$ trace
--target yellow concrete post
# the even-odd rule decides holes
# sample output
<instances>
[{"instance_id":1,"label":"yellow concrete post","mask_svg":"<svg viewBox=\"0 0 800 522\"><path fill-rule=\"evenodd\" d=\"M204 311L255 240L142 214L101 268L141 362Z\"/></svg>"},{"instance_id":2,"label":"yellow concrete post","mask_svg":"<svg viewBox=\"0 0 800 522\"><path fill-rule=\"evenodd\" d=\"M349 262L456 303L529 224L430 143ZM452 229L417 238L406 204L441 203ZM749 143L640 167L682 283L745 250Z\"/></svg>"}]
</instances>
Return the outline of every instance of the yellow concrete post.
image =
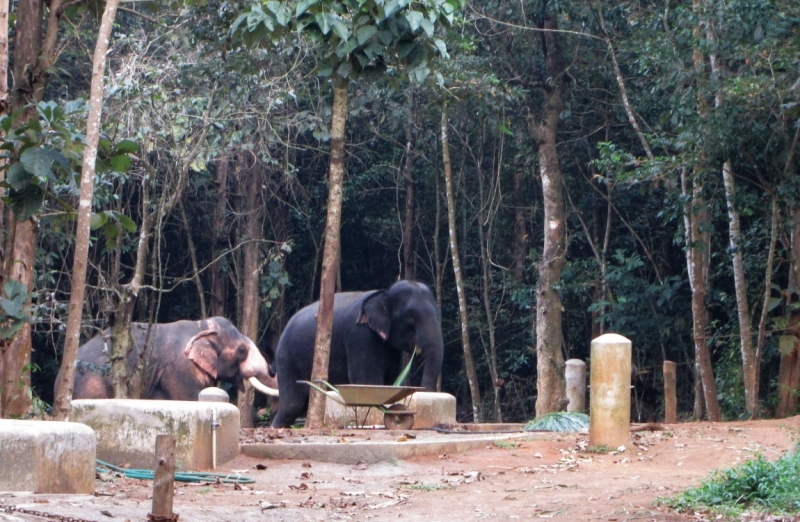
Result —
<instances>
[{"instance_id":1,"label":"yellow concrete post","mask_svg":"<svg viewBox=\"0 0 800 522\"><path fill-rule=\"evenodd\" d=\"M584 412L586 401L586 365L584 361L577 359L570 359L566 361L565 377L567 397L569 401L567 408L567 412Z\"/></svg>"},{"instance_id":2,"label":"yellow concrete post","mask_svg":"<svg viewBox=\"0 0 800 522\"><path fill-rule=\"evenodd\" d=\"M615 450L620 446L627 446L629 442L631 396L631 341L619 334L604 334L591 342L590 387L590 414L589 445L593 447L605 446Z\"/></svg>"}]
</instances>

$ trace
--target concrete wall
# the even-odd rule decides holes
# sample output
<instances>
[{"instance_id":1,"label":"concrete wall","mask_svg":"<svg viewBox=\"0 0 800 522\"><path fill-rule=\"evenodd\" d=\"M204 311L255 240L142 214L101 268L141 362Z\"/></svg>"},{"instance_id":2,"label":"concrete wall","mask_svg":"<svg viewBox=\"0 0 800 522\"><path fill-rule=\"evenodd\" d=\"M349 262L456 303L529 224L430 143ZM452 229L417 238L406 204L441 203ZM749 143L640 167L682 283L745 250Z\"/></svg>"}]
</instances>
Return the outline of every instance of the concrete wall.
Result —
<instances>
[{"instance_id":1,"label":"concrete wall","mask_svg":"<svg viewBox=\"0 0 800 522\"><path fill-rule=\"evenodd\" d=\"M95 434L89 427L82 424L74 423L43 421L25 421L0 419L0 491L31 491L35 493L83 494L94 493L96 443Z\"/></svg>"},{"instance_id":2,"label":"concrete wall","mask_svg":"<svg viewBox=\"0 0 800 522\"><path fill-rule=\"evenodd\" d=\"M76 400L72 402L72 420L89 425L97 434L97 459L119 466L129 464L131 468L153 469L155 440L157 434L173 434L176 438L176 468L184 471L207 470L212 469L212 432L211 428L213 411L217 411L219 426L217 430L217 465L231 460L239 454L238 436L240 423L239 410L231 403L106 399L102 400Z\"/></svg>"}]
</instances>

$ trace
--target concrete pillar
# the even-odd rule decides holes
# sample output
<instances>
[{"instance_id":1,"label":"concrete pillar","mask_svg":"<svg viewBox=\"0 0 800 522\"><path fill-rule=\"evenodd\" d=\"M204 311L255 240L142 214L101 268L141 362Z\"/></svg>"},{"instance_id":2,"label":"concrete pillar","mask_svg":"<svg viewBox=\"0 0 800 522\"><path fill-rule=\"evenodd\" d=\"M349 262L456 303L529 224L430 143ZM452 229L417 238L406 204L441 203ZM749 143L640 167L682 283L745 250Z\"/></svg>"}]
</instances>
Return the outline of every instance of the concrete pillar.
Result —
<instances>
[{"instance_id":1,"label":"concrete pillar","mask_svg":"<svg viewBox=\"0 0 800 522\"><path fill-rule=\"evenodd\" d=\"M566 361L565 377L566 383L566 394L569 401L567 408L567 412L584 412L586 399L586 365L584 361L577 359L571 359Z\"/></svg>"},{"instance_id":2,"label":"concrete pillar","mask_svg":"<svg viewBox=\"0 0 800 522\"><path fill-rule=\"evenodd\" d=\"M677 422L677 403L676 380L676 363L671 361L663 361L664 389L665 423L673 423Z\"/></svg>"},{"instance_id":3,"label":"concrete pillar","mask_svg":"<svg viewBox=\"0 0 800 522\"><path fill-rule=\"evenodd\" d=\"M590 413L589 446L605 446L614 449L629 443L631 395L631 341L619 334L604 334L591 342L590 389Z\"/></svg>"}]
</instances>

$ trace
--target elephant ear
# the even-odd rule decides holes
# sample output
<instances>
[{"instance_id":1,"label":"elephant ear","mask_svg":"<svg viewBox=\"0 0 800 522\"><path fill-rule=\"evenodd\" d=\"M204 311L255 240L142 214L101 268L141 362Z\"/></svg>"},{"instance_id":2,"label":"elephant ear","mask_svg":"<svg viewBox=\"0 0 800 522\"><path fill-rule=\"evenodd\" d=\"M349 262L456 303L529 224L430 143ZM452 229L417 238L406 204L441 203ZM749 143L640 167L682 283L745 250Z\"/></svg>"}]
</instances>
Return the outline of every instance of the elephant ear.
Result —
<instances>
[{"instance_id":1,"label":"elephant ear","mask_svg":"<svg viewBox=\"0 0 800 522\"><path fill-rule=\"evenodd\" d=\"M389 311L386 296L384 291L377 291L364 298L362 302L360 315L357 323L360 324L368 323L371 329L375 331L385 342L388 339L391 325Z\"/></svg>"},{"instance_id":2,"label":"elephant ear","mask_svg":"<svg viewBox=\"0 0 800 522\"><path fill-rule=\"evenodd\" d=\"M184 350L186 356L199 367L213 378L216 379L217 373L217 365L218 351L213 340L216 333L212 330L204 330L191 338L187 343Z\"/></svg>"}]
</instances>

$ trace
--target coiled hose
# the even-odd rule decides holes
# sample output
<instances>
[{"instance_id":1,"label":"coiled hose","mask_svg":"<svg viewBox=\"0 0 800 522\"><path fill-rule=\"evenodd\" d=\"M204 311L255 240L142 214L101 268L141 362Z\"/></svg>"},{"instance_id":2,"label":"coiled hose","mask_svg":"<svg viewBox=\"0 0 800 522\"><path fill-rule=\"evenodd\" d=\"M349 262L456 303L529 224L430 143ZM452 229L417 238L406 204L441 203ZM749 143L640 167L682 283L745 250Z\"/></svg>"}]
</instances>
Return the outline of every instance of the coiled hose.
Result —
<instances>
[{"instance_id":1,"label":"coiled hose","mask_svg":"<svg viewBox=\"0 0 800 522\"><path fill-rule=\"evenodd\" d=\"M213 482L246 484L255 483L254 479L241 475L217 473L176 471L174 477L174 481L185 482ZM112 471L119 473L128 478L147 480L154 480L154 471L147 469L125 469L97 459L96 462L97 466L95 470L99 473L108 473Z\"/></svg>"}]
</instances>

